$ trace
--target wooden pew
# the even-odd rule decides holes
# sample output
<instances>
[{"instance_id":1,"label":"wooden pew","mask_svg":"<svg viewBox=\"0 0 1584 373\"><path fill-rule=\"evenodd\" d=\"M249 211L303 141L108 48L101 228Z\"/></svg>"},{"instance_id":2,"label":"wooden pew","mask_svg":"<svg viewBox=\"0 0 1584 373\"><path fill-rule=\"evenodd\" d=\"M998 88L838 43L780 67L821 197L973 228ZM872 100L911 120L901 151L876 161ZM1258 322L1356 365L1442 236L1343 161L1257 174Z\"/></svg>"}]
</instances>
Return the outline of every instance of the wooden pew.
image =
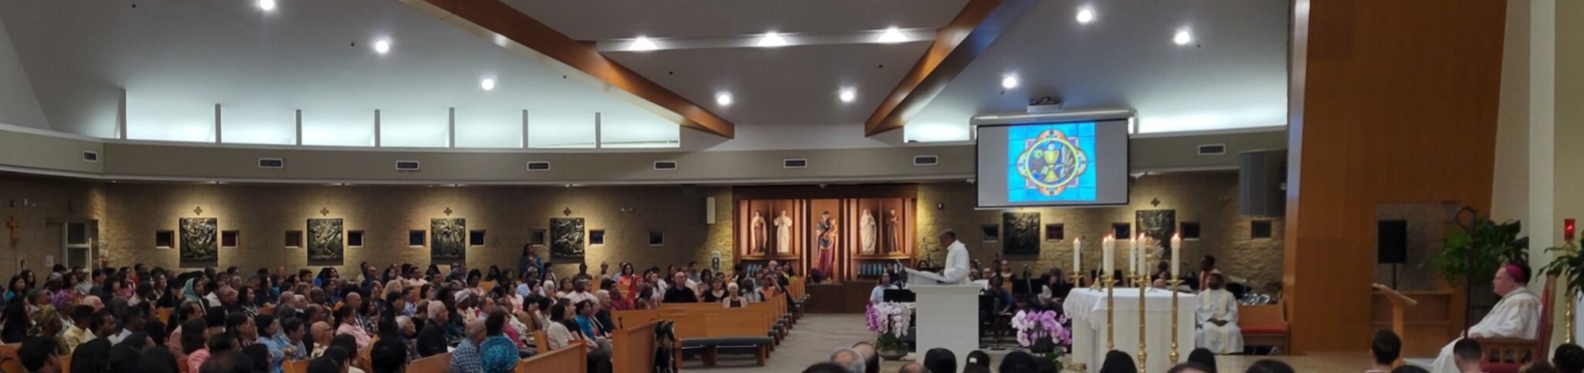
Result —
<instances>
[{"instance_id":1,"label":"wooden pew","mask_svg":"<svg viewBox=\"0 0 1584 373\"><path fill-rule=\"evenodd\" d=\"M409 363L406 371L415 373L426 372L444 372L448 371L452 356L451 353L445 353L415 360Z\"/></svg>"},{"instance_id":2,"label":"wooden pew","mask_svg":"<svg viewBox=\"0 0 1584 373\"><path fill-rule=\"evenodd\" d=\"M538 373L542 372L571 373L587 373L587 353L585 348L578 344L573 344L566 348L547 352L543 351L528 359L521 360L515 369L516 373ZM441 372L445 370L415 370L409 367L408 372Z\"/></svg>"},{"instance_id":3,"label":"wooden pew","mask_svg":"<svg viewBox=\"0 0 1584 373\"><path fill-rule=\"evenodd\" d=\"M611 334L613 373L646 373L653 370L654 362L654 351L656 350L655 329L661 321L656 320L627 328L615 330Z\"/></svg>"},{"instance_id":4,"label":"wooden pew","mask_svg":"<svg viewBox=\"0 0 1584 373\"><path fill-rule=\"evenodd\" d=\"M493 290L499 283L495 281L481 281L479 284L479 288L483 289L485 292L489 292Z\"/></svg>"},{"instance_id":5,"label":"wooden pew","mask_svg":"<svg viewBox=\"0 0 1584 373\"><path fill-rule=\"evenodd\" d=\"M155 308L155 314L158 318L157 321L164 323L168 323L170 320L170 315L174 312L174 308ZM174 326L168 328L174 329Z\"/></svg>"},{"instance_id":6,"label":"wooden pew","mask_svg":"<svg viewBox=\"0 0 1584 373\"><path fill-rule=\"evenodd\" d=\"M675 349L680 360L682 348L702 348L703 353L702 359L707 366L715 366L719 347L754 347L757 365L763 366L775 338L766 336L767 325L762 322L762 316L743 309L722 309L717 312L690 312L678 310L676 314L668 314L664 317L675 321L675 333L680 342L681 348Z\"/></svg>"},{"instance_id":7,"label":"wooden pew","mask_svg":"<svg viewBox=\"0 0 1584 373\"><path fill-rule=\"evenodd\" d=\"M72 357L69 353L68 355L63 355L59 356L59 360L61 365L60 371L63 373L70 372L71 361Z\"/></svg>"},{"instance_id":8,"label":"wooden pew","mask_svg":"<svg viewBox=\"0 0 1584 373\"><path fill-rule=\"evenodd\" d=\"M1283 354L1290 352L1289 324L1283 303L1279 302L1271 305L1257 305L1239 306L1238 313L1238 322L1246 346L1265 346L1278 347Z\"/></svg>"},{"instance_id":9,"label":"wooden pew","mask_svg":"<svg viewBox=\"0 0 1584 373\"><path fill-rule=\"evenodd\" d=\"M0 369L7 373L12 372L26 372L19 359L18 351L21 343L12 343L8 344L0 345Z\"/></svg>"},{"instance_id":10,"label":"wooden pew","mask_svg":"<svg viewBox=\"0 0 1584 373\"><path fill-rule=\"evenodd\" d=\"M283 369L284 373L307 373L307 370L310 360L299 360L295 361L287 361L283 363Z\"/></svg>"},{"instance_id":11,"label":"wooden pew","mask_svg":"<svg viewBox=\"0 0 1584 373\"><path fill-rule=\"evenodd\" d=\"M542 330L537 330L532 332L533 337L537 353L541 354L550 351L546 332Z\"/></svg>"}]
</instances>

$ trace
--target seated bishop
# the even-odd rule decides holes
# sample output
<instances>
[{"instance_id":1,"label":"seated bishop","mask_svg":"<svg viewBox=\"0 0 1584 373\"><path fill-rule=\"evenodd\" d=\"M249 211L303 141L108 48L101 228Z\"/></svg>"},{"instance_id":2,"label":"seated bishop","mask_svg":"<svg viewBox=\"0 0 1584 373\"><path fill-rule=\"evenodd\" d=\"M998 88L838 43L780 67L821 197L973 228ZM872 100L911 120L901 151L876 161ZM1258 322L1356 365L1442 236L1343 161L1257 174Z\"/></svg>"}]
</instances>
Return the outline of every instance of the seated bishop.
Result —
<instances>
[{"instance_id":1,"label":"seated bishop","mask_svg":"<svg viewBox=\"0 0 1584 373\"><path fill-rule=\"evenodd\" d=\"M1538 323L1542 306L1541 299L1526 288L1531 274L1529 267L1522 264L1507 264L1498 269L1493 281L1493 289L1501 299L1480 322L1467 330L1467 338L1477 339L1494 338L1515 338L1532 339L1538 336ZM1443 348L1432 366L1434 373L1455 373L1460 371L1452 355L1456 339Z\"/></svg>"},{"instance_id":2,"label":"seated bishop","mask_svg":"<svg viewBox=\"0 0 1584 373\"><path fill-rule=\"evenodd\" d=\"M1197 347L1206 349L1216 354L1226 354L1241 353L1243 349L1243 341L1238 321L1238 302L1234 294L1226 290L1224 277L1217 272L1208 276L1206 289L1199 294L1200 303L1196 313L1195 341Z\"/></svg>"}]
</instances>

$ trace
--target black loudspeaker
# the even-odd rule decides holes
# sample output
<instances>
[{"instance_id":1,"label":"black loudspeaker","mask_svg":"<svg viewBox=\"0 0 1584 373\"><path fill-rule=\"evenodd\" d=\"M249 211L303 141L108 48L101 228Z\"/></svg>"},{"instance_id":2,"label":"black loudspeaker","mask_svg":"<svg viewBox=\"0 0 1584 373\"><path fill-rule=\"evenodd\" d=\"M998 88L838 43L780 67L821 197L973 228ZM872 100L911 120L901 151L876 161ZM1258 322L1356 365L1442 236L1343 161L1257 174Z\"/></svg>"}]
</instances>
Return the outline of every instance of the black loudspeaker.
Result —
<instances>
[{"instance_id":1,"label":"black loudspeaker","mask_svg":"<svg viewBox=\"0 0 1584 373\"><path fill-rule=\"evenodd\" d=\"M1378 264L1402 264L1407 262L1407 222L1403 220L1385 220L1377 222L1377 238Z\"/></svg>"},{"instance_id":2,"label":"black loudspeaker","mask_svg":"<svg viewBox=\"0 0 1584 373\"><path fill-rule=\"evenodd\" d=\"M1279 150L1271 150L1243 152L1239 154L1239 214L1243 216L1264 217L1274 217L1283 216L1286 201L1285 188L1287 152L1284 148Z\"/></svg>"}]
</instances>

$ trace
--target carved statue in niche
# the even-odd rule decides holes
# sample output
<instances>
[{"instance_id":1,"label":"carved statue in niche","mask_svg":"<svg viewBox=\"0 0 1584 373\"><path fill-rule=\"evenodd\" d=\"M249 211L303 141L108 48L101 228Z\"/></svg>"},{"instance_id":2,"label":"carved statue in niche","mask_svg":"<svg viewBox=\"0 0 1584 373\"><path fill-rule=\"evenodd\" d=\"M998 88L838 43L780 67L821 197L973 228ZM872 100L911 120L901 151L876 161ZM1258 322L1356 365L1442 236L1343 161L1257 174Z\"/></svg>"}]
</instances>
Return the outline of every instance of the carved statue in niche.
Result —
<instances>
[{"instance_id":1,"label":"carved statue in niche","mask_svg":"<svg viewBox=\"0 0 1584 373\"><path fill-rule=\"evenodd\" d=\"M756 255L762 255L766 254L768 237L767 224L760 210L755 210L751 219L751 225L749 241L750 252Z\"/></svg>"},{"instance_id":2,"label":"carved statue in niche","mask_svg":"<svg viewBox=\"0 0 1584 373\"><path fill-rule=\"evenodd\" d=\"M776 250L777 254L787 254L791 252L791 245L793 220L788 215L786 211L782 210L779 217L775 219L774 224L777 228L776 233L776 237L777 245Z\"/></svg>"},{"instance_id":3,"label":"carved statue in niche","mask_svg":"<svg viewBox=\"0 0 1584 373\"><path fill-rule=\"evenodd\" d=\"M862 254L868 255L872 255L876 253L877 230L877 223L870 209L864 209L861 214L860 227L860 250Z\"/></svg>"},{"instance_id":4,"label":"carved statue in niche","mask_svg":"<svg viewBox=\"0 0 1584 373\"><path fill-rule=\"evenodd\" d=\"M903 239L903 233L902 220L899 213L896 209L891 209L885 227L887 240L885 246L887 254L897 253L902 251Z\"/></svg>"},{"instance_id":5,"label":"carved statue in niche","mask_svg":"<svg viewBox=\"0 0 1584 373\"><path fill-rule=\"evenodd\" d=\"M834 219L827 210L821 213L820 219L816 226L816 231L818 247L816 260L814 268L819 269L821 274L829 278L833 269L835 257L834 247L837 237L837 227Z\"/></svg>"}]
</instances>

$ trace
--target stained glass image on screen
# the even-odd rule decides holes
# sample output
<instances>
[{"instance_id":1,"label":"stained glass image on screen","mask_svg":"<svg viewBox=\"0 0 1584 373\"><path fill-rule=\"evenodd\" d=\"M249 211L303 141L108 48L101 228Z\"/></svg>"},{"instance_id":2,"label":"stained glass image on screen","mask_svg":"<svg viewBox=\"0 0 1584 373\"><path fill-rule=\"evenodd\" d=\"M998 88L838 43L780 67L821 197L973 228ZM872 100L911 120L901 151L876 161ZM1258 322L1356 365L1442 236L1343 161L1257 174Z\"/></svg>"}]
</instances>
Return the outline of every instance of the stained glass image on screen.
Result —
<instances>
[{"instance_id":1,"label":"stained glass image on screen","mask_svg":"<svg viewBox=\"0 0 1584 373\"><path fill-rule=\"evenodd\" d=\"M1011 127L1008 132L1007 155L1007 198L1009 202L1076 202L1096 200L1096 174L1098 170L1095 164L1095 123L1089 122Z\"/></svg>"}]
</instances>

